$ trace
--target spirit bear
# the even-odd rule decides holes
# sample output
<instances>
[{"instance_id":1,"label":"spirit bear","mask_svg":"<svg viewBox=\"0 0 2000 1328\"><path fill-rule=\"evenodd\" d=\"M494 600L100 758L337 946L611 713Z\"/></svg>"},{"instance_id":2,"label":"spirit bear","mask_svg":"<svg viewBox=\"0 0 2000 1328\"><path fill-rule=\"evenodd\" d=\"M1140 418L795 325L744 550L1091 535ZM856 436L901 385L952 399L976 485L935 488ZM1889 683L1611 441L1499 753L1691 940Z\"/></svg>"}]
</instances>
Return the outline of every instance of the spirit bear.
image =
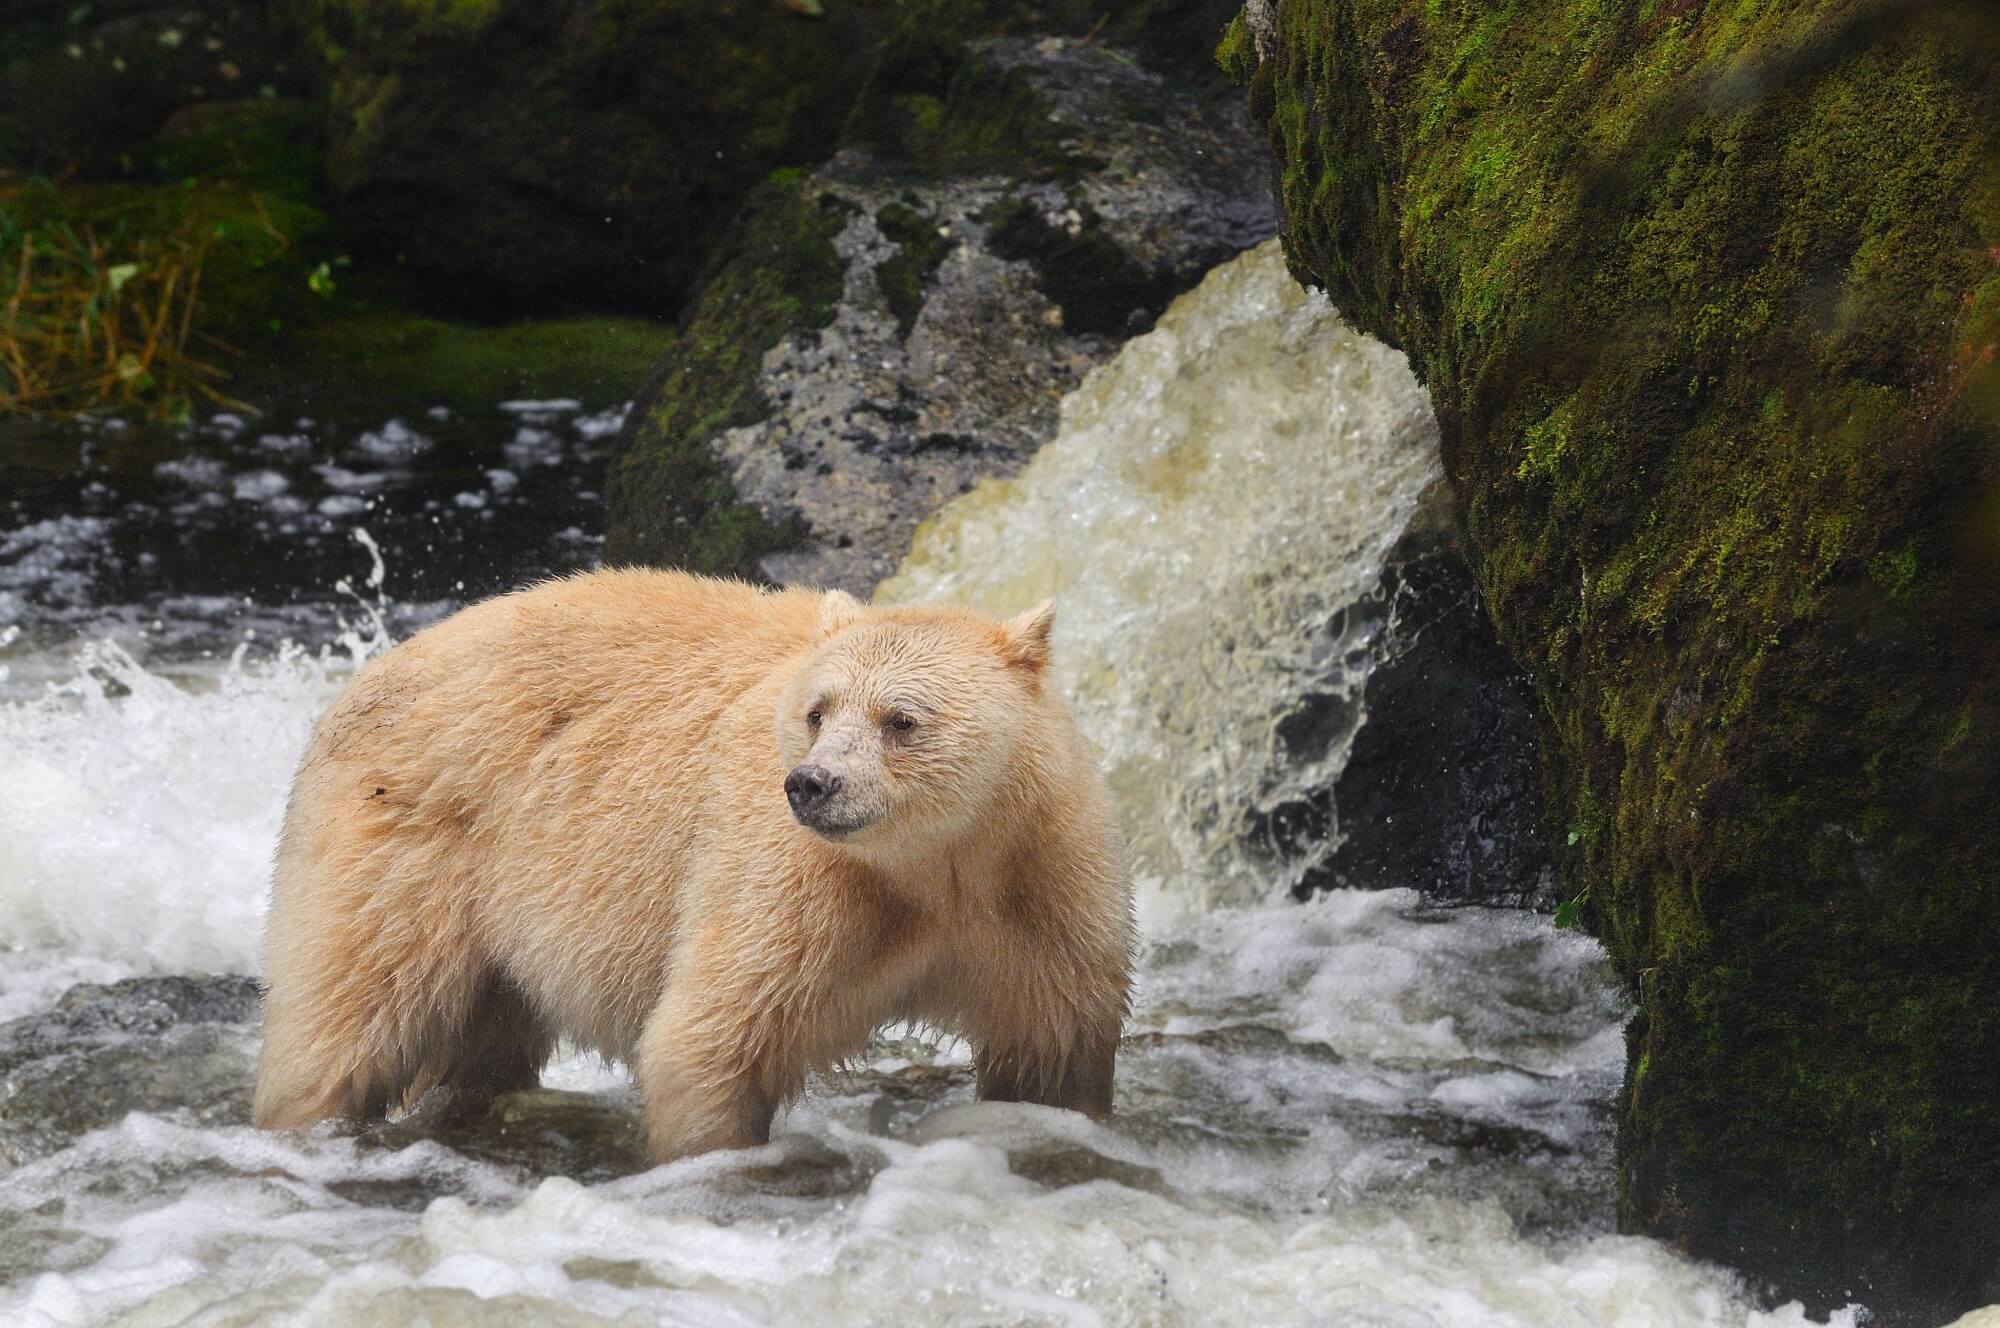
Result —
<instances>
[{"instance_id":1,"label":"spirit bear","mask_svg":"<svg viewBox=\"0 0 2000 1328\"><path fill-rule=\"evenodd\" d=\"M375 1119L439 1087L480 1096L533 1085L560 1035L634 1068L656 1160L767 1141L775 1109L801 1092L807 1073L859 1052L875 1027L904 1018L962 1032L974 1046L978 1096L1108 1113L1134 940L1130 889L1119 868L1106 789L1083 739L1047 676L1052 609L1046 604L1003 623L958 608L870 608L841 592L780 591L662 571L614 570L557 581L472 606L365 665L318 723L295 780L278 848L268 936L264 1040L253 1113L261 1128L297 1128L325 1118Z\"/></svg>"}]
</instances>

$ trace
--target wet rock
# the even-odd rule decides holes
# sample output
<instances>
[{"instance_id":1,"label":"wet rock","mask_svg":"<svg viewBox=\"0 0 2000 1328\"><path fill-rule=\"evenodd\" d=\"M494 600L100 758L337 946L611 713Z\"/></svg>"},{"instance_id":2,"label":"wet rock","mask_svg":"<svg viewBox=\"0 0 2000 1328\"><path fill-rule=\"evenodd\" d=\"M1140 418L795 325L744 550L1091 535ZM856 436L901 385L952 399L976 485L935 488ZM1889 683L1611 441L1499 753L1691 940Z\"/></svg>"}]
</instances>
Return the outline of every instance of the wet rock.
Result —
<instances>
[{"instance_id":1,"label":"wet rock","mask_svg":"<svg viewBox=\"0 0 2000 1328\"><path fill-rule=\"evenodd\" d=\"M1015 1174L1050 1189L1107 1181L1148 1193L1169 1195L1172 1191L1159 1170L1108 1157L1085 1147L1045 1147L1009 1152L1008 1167Z\"/></svg>"},{"instance_id":2,"label":"wet rock","mask_svg":"<svg viewBox=\"0 0 2000 1328\"><path fill-rule=\"evenodd\" d=\"M1335 627L1335 635L1364 642L1371 661L1361 696L1311 695L1280 723L1280 735L1301 765L1320 759L1339 742L1348 744L1346 759L1333 783L1274 809L1261 829L1288 855L1333 838L1332 850L1314 857L1295 888L1301 898L1321 888L1417 888L1432 902L1552 909L1559 900L1543 826L1535 701L1531 682L1500 644L1457 539L1448 492L1435 486L1386 560L1380 587Z\"/></svg>"},{"instance_id":3,"label":"wet rock","mask_svg":"<svg viewBox=\"0 0 2000 1328\"><path fill-rule=\"evenodd\" d=\"M647 1169L644 1135L636 1103L588 1094L540 1088L503 1094L487 1103L456 1106L440 1095L428 1111L423 1103L409 1117L364 1131L359 1137L363 1148L399 1149L421 1140L435 1141L469 1158L501 1166L527 1179L558 1174L591 1184ZM370 1182L366 1201L419 1209L438 1193L436 1184L419 1177L384 1183Z\"/></svg>"},{"instance_id":4,"label":"wet rock","mask_svg":"<svg viewBox=\"0 0 2000 1328\"><path fill-rule=\"evenodd\" d=\"M1263 159L1241 118L1198 80L1169 77L1130 52L1059 36L980 41L956 53L927 93L863 99L844 150L809 176L770 184L751 200L738 241L693 302L682 342L634 408L612 464L607 557L867 591L897 565L922 519L981 478L1012 474L1055 430L1060 399L1214 264L1267 237L1274 220Z\"/></svg>"},{"instance_id":5,"label":"wet rock","mask_svg":"<svg viewBox=\"0 0 2000 1328\"><path fill-rule=\"evenodd\" d=\"M134 978L107 985L85 984L70 989L50 1011L0 1024L0 1166L13 1166L58 1149L89 1130L112 1124L131 1111L180 1112L203 1124L244 1123L249 1117L254 1029L261 999L254 980L241 976Z\"/></svg>"}]
</instances>

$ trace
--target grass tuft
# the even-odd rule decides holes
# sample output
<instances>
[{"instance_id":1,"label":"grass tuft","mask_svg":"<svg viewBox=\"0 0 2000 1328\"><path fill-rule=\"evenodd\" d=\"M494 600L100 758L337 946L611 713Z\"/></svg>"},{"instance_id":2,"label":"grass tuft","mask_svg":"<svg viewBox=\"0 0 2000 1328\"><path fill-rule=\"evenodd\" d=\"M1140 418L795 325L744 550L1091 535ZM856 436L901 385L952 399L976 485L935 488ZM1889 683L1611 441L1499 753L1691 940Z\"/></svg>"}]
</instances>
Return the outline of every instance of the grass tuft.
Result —
<instances>
[{"instance_id":1,"label":"grass tuft","mask_svg":"<svg viewBox=\"0 0 2000 1328\"><path fill-rule=\"evenodd\" d=\"M0 414L69 415L102 410L128 411L165 419L186 419L198 399L235 406L216 386L230 376L206 355L233 349L199 329L204 264L215 235L204 228L184 227L165 235L136 235L115 222L107 228L71 217L47 182L34 181L0 190Z\"/></svg>"}]
</instances>

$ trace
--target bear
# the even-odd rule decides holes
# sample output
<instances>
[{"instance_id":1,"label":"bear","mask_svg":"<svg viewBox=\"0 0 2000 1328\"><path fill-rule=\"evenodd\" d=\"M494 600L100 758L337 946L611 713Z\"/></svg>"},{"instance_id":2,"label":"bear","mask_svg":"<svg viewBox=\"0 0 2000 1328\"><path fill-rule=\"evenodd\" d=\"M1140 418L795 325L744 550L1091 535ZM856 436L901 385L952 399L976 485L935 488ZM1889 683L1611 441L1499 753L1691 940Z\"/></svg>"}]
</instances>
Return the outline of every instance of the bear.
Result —
<instances>
[{"instance_id":1,"label":"bear","mask_svg":"<svg viewBox=\"0 0 2000 1328\"><path fill-rule=\"evenodd\" d=\"M1048 671L1053 608L1046 603L1004 622L958 607L871 607L840 591L782 590L664 570L613 569L547 582L466 608L364 664L317 722L295 777L278 841L266 934L264 1031L252 1111L264 1129L379 1119L436 1090L459 1102L535 1085L560 1036L633 1070L655 1161L767 1142L775 1110L801 1094L808 1074L850 1059L880 1025L903 1019L962 1034L972 1044L977 1097L1111 1113L1115 1054L1128 1005L1136 926L1104 778Z\"/></svg>"}]
</instances>

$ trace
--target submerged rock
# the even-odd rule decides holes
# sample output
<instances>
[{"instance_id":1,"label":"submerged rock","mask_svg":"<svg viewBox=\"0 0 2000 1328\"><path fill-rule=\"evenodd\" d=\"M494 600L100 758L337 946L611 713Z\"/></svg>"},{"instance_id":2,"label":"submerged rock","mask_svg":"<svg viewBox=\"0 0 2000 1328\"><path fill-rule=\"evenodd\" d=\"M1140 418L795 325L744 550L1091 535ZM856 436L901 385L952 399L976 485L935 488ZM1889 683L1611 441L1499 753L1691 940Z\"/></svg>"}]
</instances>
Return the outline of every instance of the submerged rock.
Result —
<instances>
[{"instance_id":1,"label":"submerged rock","mask_svg":"<svg viewBox=\"0 0 2000 1328\"><path fill-rule=\"evenodd\" d=\"M925 76L937 94L872 92L857 111L846 149L808 176L771 181L752 197L736 240L693 303L681 343L635 407L611 465L608 558L867 590L896 567L918 522L981 477L1013 473L1055 430L1059 400L1213 265L1266 237L1274 225L1264 160L1245 119L1204 84L1149 69L1133 54L1091 42L1051 37L996 39L932 54L946 66Z\"/></svg>"},{"instance_id":2,"label":"submerged rock","mask_svg":"<svg viewBox=\"0 0 2000 1328\"><path fill-rule=\"evenodd\" d=\"M131 1111L184 1111L203 1124L235 1123L248 1119L252 1069L250 1024L257 1018L260 996L255 980L238 976L176 976L74 986L49 1011L0 1024L0 1167L11 1167L64 1146L87 1131L113 1124Z\"/></svg>"},{"instance_id":3,"label":"submerged rock","mask_svg":"<svg viewBox=\"0 0 2000 1328\"><path fill-rule=\"evenodd\" d=\"M1406 349L1432 396L1479 586L1509 649L1534 678L1562 882L1639 996L1620 1111L1621 1221L1700 1256L1727 1261L1820 1311L1859 1300L1883 1323L1935 1323L2000 1291L2000 815L2000 525L2000 190L1996 190L2000 25L1989 5L1796 5L1748 17L1711 6L1652 11L1553 3L1520 13L1333 0L1286 0L1235 26L1222 48L1278 152L1289 257L1360 326Z\"/></svg>"}]
</instances>

